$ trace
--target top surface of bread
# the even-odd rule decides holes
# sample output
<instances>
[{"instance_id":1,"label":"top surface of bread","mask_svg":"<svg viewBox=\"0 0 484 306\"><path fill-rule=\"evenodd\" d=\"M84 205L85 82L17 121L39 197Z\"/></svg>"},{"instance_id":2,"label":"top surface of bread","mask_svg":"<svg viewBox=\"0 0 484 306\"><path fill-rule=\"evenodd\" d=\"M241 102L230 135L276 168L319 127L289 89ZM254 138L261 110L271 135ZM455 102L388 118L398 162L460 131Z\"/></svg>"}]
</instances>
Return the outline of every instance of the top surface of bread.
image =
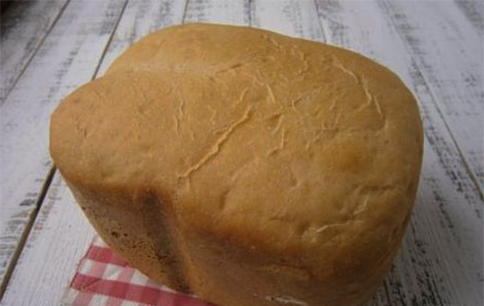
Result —
<instances>
[{"instance_id":1,"label":"top surface of bread","mask_svg":"<svg viewBox=\"0 0 484 306\"><path fill-rule=\"evenodd\" d=\"M415 194L422 153L422 129L415 100L399 79L387 69L360 55L335 47L249 28L199 24L173 27L148 35L115 61L106 75L80 88L65 99L53 115L51 129L51 154L65 178L88 189L124 193L128 198L154 193L173 209L179 222L193 230L213 233L235 244L256 248L275 254L283 253L297 255L323 269L317 262L330 262L350 256L360 261L385 254L393 242L390 233L401 227L410 211Z\"/></svg>"}]
</instances>

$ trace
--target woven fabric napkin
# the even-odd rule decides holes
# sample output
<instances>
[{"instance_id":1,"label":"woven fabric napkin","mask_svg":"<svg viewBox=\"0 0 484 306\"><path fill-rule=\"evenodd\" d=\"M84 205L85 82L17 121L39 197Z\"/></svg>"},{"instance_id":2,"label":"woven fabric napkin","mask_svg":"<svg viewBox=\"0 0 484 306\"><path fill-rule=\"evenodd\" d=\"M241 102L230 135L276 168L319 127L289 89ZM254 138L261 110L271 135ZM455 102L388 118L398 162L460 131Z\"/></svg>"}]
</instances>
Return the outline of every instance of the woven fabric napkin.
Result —
<instances>
[{"instance_id":1,"label":"woven fabric napkin","mask_svg":"<svg viewBox=\"0 0 484 306\"><path fill-rule=\"evenodd\" d=\"M88 305L92 306L97 305L117 306L144 305L183 306L215 306L197 299L196 297L176 292L158 283L151 280L137 270L131 267L123 260L115 255L111 250L99 237L95 237L85 255L81 260L74 276L62 299L62 305Z\"/></svg>"}]
</instances>

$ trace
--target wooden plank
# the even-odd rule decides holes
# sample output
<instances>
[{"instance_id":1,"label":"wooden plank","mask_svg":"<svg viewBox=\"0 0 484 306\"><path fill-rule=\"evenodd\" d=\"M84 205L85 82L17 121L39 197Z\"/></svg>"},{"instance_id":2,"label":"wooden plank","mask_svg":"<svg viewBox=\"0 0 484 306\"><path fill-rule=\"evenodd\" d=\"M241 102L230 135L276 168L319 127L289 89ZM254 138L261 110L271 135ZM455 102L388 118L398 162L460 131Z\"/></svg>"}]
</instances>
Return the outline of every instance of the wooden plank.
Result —
<instances>
[{"instance_id":1,"label":"wooden plank","mask_svg":"<svg viewBox=\"0 0 484 306\"><path fill-rule=\"evenodd\" d=\"M321 30L313 1L308 1L286 0L282 1L270 0L257 0L252 3L253 9L253 26L259 27L292 36L321 41L325 40L324 36Z\"/></svg>"},{"instance_id":2,"label":"wooden plank","mask_svg":"<svg viewBox=\"0 0 484 306\"><path fill-rule=\"evenodd\" d=\"M440 113L428 82L422 75L421 67L405 45L379 6L373 2L317 1L318 12L329 42L353 49L379 61L398 73L414 92L418 98L425 127L425 151L421 182L410 226L404 241L403 247L387 280L390 305L480 305L482 300L482 203L479 192L466 169L465 165Z\"/></svg>"},{"instance_id":3,"label":"wooden plank","mask_svg":"<svg viewBox=\"0 0 484 306\"><path fill-rule=\"evenodd\" d=\"M4 288L3 277L24 234L24 230L29 227L39 204L39 193L52 166L48 151L48 126L50 113L64 95L91 78L110 38L114 27L122 11L122 5L116 0L108 1L89 1L81 2L73 1L66 9L54 28L40 48L8 97L0 107L0 137L1 141L0 146L0 178L2 209L0 216L0 277Z\"/></svg>"},{"instance_id":4,"label":"wooden plank","mask_svg":"<svg viewBox=\"0 0 484 306\"><path fill-rule=\"evenodd\" d=\"M484 36L479 34L459 11L451 1L428 2L424 1L418 4L398 1L380 1L379 5L385 15L387 22L387 26L392 26L404 43L406 50L415 60L423 79L427 83L437 109L450 129L451 135L461 151L471 171L481 188L481 195L484 187L484 76Z\"/></svg>"},{"instance_id":5,"label":"wooden plank","mask_svg":"<svg viewBox=\"0 0 484 306\"><path fill-rule=\"evenodd\" d=\"M65 289L73 276L77 265L81 257L87 249L94 233L91 227L87 222L58 173L56 173L53 181L33 227L24 249L18 261L2 302L6 305L58 305ZM105 71L108 65L118 54L129 46L132 42L154 30L175 23L181 23L185 6L184 2L167 0L163 1L155 0L130 0L126 7L100 66L99 72ZM78 82L85 82L90 78L94 77L95 70L91 69L85 72L89 75ZM97 41L98 47L104 46L105 42ZM84 68L76 66L77 71L81 72ZM70 87L68 91L63 91L64 95L74 87ZM76 76L76 69L71 72ZM110 14L100 13L101 16ZM99 53L97 59L101 58Z\"/></svg>"},{"instance_id":6,"label":"wooden plank","mask_svg":"<svg viewBox=\"0 0 484 306\"><path fill-rule=\"evenodd\" d=\"M237 1L211 0L192 0L187 2L187 5L184 19L186 23L202 22L241 25L249 25L249 0Z\"/></svg>"},{"instance_id":7,"label":"wooden plank","mask_svg":"<svg viewBox=\"0 0 484 306\"><path fill-rule=\"evenodd\" d=\"M1 34L0 41L1 46L0 59L0 104L2 103L32 58L38 50L44 40L62 13L69 1L65 0L41 1L29 1L17 2L10 6L9 9L2 13L2 17L0 23Z\"/></svg>"}]
</instances>

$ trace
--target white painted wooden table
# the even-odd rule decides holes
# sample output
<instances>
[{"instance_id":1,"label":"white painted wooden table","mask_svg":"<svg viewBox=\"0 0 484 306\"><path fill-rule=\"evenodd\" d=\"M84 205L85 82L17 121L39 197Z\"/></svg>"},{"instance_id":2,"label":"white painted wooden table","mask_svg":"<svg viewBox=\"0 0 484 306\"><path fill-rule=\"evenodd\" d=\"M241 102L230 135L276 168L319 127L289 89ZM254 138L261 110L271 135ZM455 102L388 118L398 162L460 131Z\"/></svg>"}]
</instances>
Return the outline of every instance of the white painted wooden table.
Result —
<instances>
[{"instance_id":1,"label":"white painted wooden table","mask_svg":"<svg viewBox=\"0 0 484 306\"><path fill-rule=\"evenodd\" d=\"M48 122L50 114L62 97L78 86L101 74L115 57L141 36L171 24L203 21L253 26L338 45L360 52L386 65L398 73L417 96L425 126L425 156L417 202L403 246L390 274L370 305L483 305L483 228L484 142L484 1L446 0L429 1L259 0L228 1L214 0L38 0L15 2L3 11L1 20L0 155L0 292L3 305L57 305L94 233L80 212L53 165L48 154Z\"/></svg>"}]
</instances>

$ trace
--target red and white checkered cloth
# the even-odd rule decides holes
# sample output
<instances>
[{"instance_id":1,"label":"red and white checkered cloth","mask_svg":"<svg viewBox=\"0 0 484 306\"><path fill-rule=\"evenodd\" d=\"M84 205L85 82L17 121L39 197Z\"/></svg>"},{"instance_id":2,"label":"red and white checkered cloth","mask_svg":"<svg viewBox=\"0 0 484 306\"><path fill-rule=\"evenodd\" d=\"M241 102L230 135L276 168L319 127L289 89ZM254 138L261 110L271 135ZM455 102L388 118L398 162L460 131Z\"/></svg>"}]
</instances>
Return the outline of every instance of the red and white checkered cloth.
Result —
<instances>
[{"instance_id":1,"label":"red and white checkered cloth","mask_svg":"<svg viewBox=\"0 0 484 306\"><path fill-rule=\"evenodd\" d=\"M193 296L179 293L151 280L135 269L128 266L126 262L115 255L111 250L100 238L96 237L91 244L86 254L81 260L77 270L68 288L65 293L62 301L62 305L100 305L115 306L148 305L179 306L210 306L211 304L202 301Z\"/></svg>"}]
</instances>

